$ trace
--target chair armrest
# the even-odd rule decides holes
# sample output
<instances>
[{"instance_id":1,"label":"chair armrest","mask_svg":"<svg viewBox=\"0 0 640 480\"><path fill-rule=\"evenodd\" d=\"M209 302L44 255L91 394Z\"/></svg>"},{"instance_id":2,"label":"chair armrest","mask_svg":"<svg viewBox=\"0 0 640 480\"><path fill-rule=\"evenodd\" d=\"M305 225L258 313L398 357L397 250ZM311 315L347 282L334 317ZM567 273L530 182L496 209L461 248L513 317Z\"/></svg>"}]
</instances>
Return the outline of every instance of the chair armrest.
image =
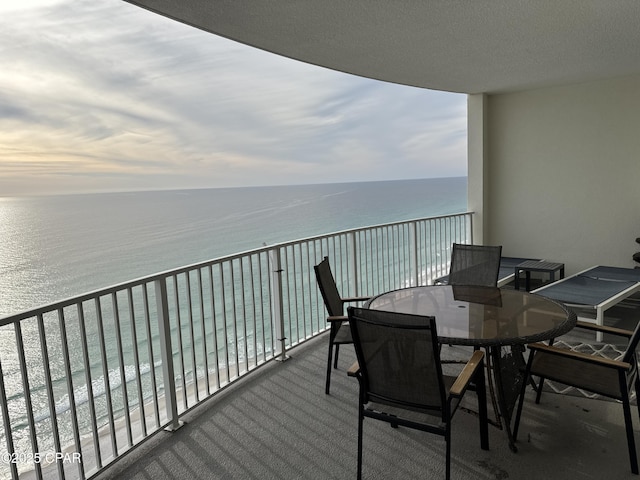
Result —
<instances>
[{"instance_id":1,"label":"chair armrest","mask_svg":"<svg viewBox=\"0 0 640 480\"><path fill-rule=\"evenodd\" d=\"M471 380L477 372L478 368L483 368L484 351L476 350L468 361L452 386L450 390L450 395L458 397L462 396L467 388Z\"/></svg>"},{"instance_id":2,"label":"chair armrest","mask_svg":"<svg viewBox=\"0 0 640 480\"><path fill-rule=\"evenodd\" d=\"M360 368L358 363L357 361L352 364L352 366L348 369L347 374L347 375L351 377L355 377L359 374Z\"/></svg>"},{"instance_id":3,"label":"chair armrest","mask_svg":"<svg viewBox=\"0 0 640 480\"><path fill-rule=\"evenodd\" d=\"M345 297L340 299L344 302L355 302L366 301L370 299L372 297L366 296L360 296L356 297Z\"/></svg>"},{"instance_id":4,"label":"chair armrest","mask_svg":"<svg viewBox=\"0 0 640 480\"><path fill-rule=\"evenodd\" d=\"M633 332L631 331L614 327L604 326L594 324L587 322L579 321L576 323L576 327L577 327L589 330L627 337L627 338L631 338Z\"/></svg>"},{"instance_id":5,"label":"chair armrest","mask_svg":"<svg viewBox=\"0 0 640 480\"><path fill-rule=\"evenodd\" d=\"M568 350L546 345L541 343L528 344L528 348L534 351L544 352L543 353L571 358L576 360L598 365L605 367L618 369L627 371L632 367L629 363L592 355Z\"/></svg>"},{"instance_id":6,"label":"chair armrest","mask_svg":"<svg viewBox=\"0 0 640 480\"><path fill-rule=\"evenodd\" d=\"M341 322L348 321L348 316L330 316L326 318L328 322Z\"/></svg>"}]
</instances>

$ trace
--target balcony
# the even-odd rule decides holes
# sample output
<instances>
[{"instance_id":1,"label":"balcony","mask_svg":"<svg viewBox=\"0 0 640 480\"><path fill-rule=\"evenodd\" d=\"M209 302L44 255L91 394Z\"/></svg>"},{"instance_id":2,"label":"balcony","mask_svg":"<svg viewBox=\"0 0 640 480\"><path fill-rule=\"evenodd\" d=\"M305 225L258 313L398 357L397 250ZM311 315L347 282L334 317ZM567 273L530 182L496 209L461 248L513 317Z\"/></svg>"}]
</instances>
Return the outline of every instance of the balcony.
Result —
<instances>
[{"instance_id":1,"label":"balcony","mask_svg":"<svg viewBox=\"0 0 640 480\"><path fill-rule=\"evenodd\" d=\"M16 478L32 470L36 478L91 478L161 430L179 430L183 416L269 362L288 359L288 350L326 331L326 314L311 267L328 255L340 289L346 295L369 295L409 285L424 284L444 273L452 242L472 242L471 212L350 230L271 246L187 266L112 286L0 319L0 411L3 426L0 443L10 461L0 466L0 478Z\"/></svg>"},{"instance_id":2,"label":"balcony","mask_svg":"<svg viewBox=\"0 0 640 480\"><path fill-rule=\"evenodd\" d=\"M326 356L325 313L311 267L327 254L344 295L369 295L409 285L427 284L445 271L451 242L471 242L472 214L466 213L351 230L268 247L170 271L100 290L0 320L4 345L0 357L0 396L3 427L2 446L8 460L0 465L2 478L225 478L352 478L355 474L357 383L344 372L355 359L352 349L342 349L339 371L333 375L331 396L323 394ZM517 455L509 450L505 432L491 428L491 452L480 451L476 417L463 411L457 415L453 432L453 478L524 478L537 472L550 478L630 478L621 410L618 404L549 393L538 407L528 397ZM366 422L365 476L372 479L444 474L443 441L424 434L387 428ZM633 325L633 310L622 306L611 310L611 322L623 327Z\"/></svg>"},{"instance_id":3,"label":"balcony","mask_svg":"<svg viewBox=\"0 0 640 480\"><path fill-rule=\"evenodd\" d=\"M328 478L351 478L355 473L354 382L336 373L331 397L321 392L324 352L322 311L308 268L324 254L331 255L344 293L373 293L428 280L447 255L443 245L455 239L469 242L468 225L452 236L415 224L339 234L252 252L129 282L0 320L0 413L3 425L1 447L19 462L0 464L0 478L108 478L121 471L123 478ZM335 15L335 4L325 4L331 15L322 15L309 7L296 19L308 21L328 43L308 42L310 28L296 28L302 41L293 41L289 6L262 9L280 22L273 27L252 29L237 17L261 22L268 18L228 1L229 15L202 15L188 5L184 11L240 31L239 38L271 51L286 51L246 38L249 31L274 33L280 45L310 46L320 54L345 60L335 68L356 74L362 59L374 59L369 77L381 78L380 69L387 68L391 81L469 93L469 209L478 213L473 227L476 242L504 244L508 255L526 254L543 258L551 252L574 272L595 263L628 266L636 249L638 200L637 135L632 127L638 123L638 58L634 38L637 5L625 1L615 8L579 10L594 15L576 35L575 6L567 1L562 16L540 16L541 30L527 13L513 8L515 21L504 21L499 14L513 11L495 3L492 15L470 15L466 5L459 12L472 28L429 11L431 27L425 30L421 15L406 14L415 22L395 21L384 2L367 11L347 3L355 16ZM510 452L500 431L491 430L491 452L477 449L474 420L459 414L453 436L453 478L630 478L618 405L548 394L541 408L528 401L517 455ZM441 473L441 445L423 436L371 426L364 471L369 478L411 477ZM338 17L350 27L339 30L361 34L350 25L365 25L387 45L405 31L411 47L395 46L386 58L417 69L417 84L389 61L379 62L380 49L374 41L360 42L365 52L352 51L353 41L338 42L328 32ZM34 452L76 453L82 449L82 463L52 461L49 465L33 462ZM425 60L426 45L451 68L443 80L434 77L447 70ZM550 62L531 62L530 50L542 39ZM622 70L612 65L610 52L627 51L604 41L621 41L630 54L618 56ZM493 83L473 82L480 66L496 77ZM562 34L558 43L538 34L552 25ZM540 76L556 72L546 83L530 83L532 66ZM498 45L521 63L519 69L495 52ZM575 64L587 68L568 75L555 67ZM213 338L208 347L196 342L197 329ZM496 26L512 25L516 34L507 40ZM442 55L444 46L455 47L465 55ZM416 41L414 31L443 41ZM558 44L567 45L562 50L570 62L558 61ZM323 64L315 56L299 56L309 62ZM607 61L594 70L594 56ZM425 231L429 247L417 242ZM206 29L224 34L227 30L213 26ZM473 61L460 62L473 50ZM340 44L347 56L337 57ZM352 360L344 354L342 368ZM106 345L118 346L109 355ZM361 22L367 12L373 21ZM288 362L272 361L290 355ZM524 25L533 36L522 35ZM195 365L205 365L201 376Z\"/></svg>"},{"instance_id":4,"label":"balcony","mask_svg":"<svg viewBox=\"0 0 640 480\"><path fill-rule=\"evenodd\" d=\"M472 213L465 213L350 230L267 247L150 276L0 319L3 348L0 352L0 400L3 428L2 445L7 461L0 464L0 478L209 478L352 478L355 474L357 383L344 372L355 359L352 349L342 349L339 371L333 375L331 396L323 394L326 356L325 312L311 269L324 255L329 256L343 295L370 295L410 285L427 284L445 272L452 242L472 242ZM528 397L519 440L520 453L510 452L504 432L491 428L491 451L480 451L476 417L463 411L457 415L453 432L453 478L523 478L542 475L552 478L630 478L621 409L616 403L548 393L539 407ZM365 476L372 479L444 474L443 441L424 434L392 429L365 422ZM623 327L632 327L634 310L624 305L610 309L608 322Z\"/></svg>"}]
</instances>

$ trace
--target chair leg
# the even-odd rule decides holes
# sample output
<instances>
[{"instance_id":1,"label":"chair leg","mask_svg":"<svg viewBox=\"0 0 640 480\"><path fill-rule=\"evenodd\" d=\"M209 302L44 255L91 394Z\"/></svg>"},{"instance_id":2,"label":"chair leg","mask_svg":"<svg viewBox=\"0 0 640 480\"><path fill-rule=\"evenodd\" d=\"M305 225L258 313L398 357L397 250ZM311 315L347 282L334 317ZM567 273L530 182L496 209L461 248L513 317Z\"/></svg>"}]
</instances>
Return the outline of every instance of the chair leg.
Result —
<instances>
[{"instance_id":1,"label":"chair leg","mask_svg":"<svg viewBox=\"0 0 640 480\"><path fill-rule=\"evenodd\" d=\"M327 366L326 376L325 393L327 396L330 392L330 384L332 358L333 346L330 342L329 347Z\"/></svg>"},{"instance_id":2,"label":"chair leg","mask_svg":"<svg viewBox=\"0 0 640 480\"><path fill-rule=\"evenodd\" d=\"M636 396L636 402L638 410L638 412L640 417L640 379L637 375L634 383Z\"/></svg>"},{"instance_id":3,"label":"chair leg","mask_svg":"<svg viewBox=\"0 0 640 480\"><path fill-rule=\"evenodd\" d=\"M394 421L390 422L391 427L395 429L399 428L399 424L396 422L392 422ZM392 417L396 417L395 415L391 415Z\"/></svg>"},{"instance_id":4,"label":"chair leg","mask_svg":"<svg viewBox=\"0 0 640 480\"><path fill-rule=\"evenodd\" d=\"M526 390L522 389L520 395L520 397L518 401L518 405L514 422L514 426L512 434L513 436L513 441L516 442L518 433L520 420L524 401L524 397Z\"/></svg>"},{"instance_id":5,"label":"chair leg","mask_svg":"<svg viewBox=\"0 0 640 480\"><path fill-rule=\"evenodd\" d=\"M449 415L447 422L445 434L446 452L445 451L446 459L446 477L445 475L446 480L450 480L450 466L451 460L450 462L451 450L451 419Z\"/></svg>"},{"instance_id":6,"label":"chair leg","mask_svg":"<svg viewBox=\"0 0 640 480\"><path fill-rule=\"evenodd\" d=\"M535 391L537 392L536 395L535 403L539 405L541 397L543 391L543 387L545 379L542 377L540 377L537 386L536 386L534 381L532 377L531 379L531 383L534 387ZM551 346L554 344L555 338L553 338L549 340L548 345ZM531 356L534 353L530 353Z\"/></svg>"},{"instance_id":7,"label":"chair leg","mask_svg":"<svg viewBox=\"0 0 640 480\"><path fill-rule=\"evenodd\" d=\"M536 394L535 403L539 405L540 401L543 389L544 381L545 379L542 377L540 377L536 389Z\"/></svg>"},{"instance_id":8,"label":"chair leg","mask_svg":"<svg viewBox=\"0 0 640 480\"><path fill-rule=\"evenodd\" d=\"M335 344L335 354L333 368L336 369L337 369L338 360L339 354L340 344Z\"/></svg>"},{"instance_id":9,"label":"chair leg","mask_svg":"<svg viewBox=\"0 0 640 480\"><path fill-rule=\"evenodd\" d=\"M627 397L623 399L623 408L625 423L631 468L632 473L637 474L639 473L638 466L637 456L635 444L632 420L631 415L631 410L628 395L625 396Z\"/></svg>"},{"instance_id":10,"label":"chair leg","mask_svg":"<svg viewBox=\"0 0 640 480\"><path fill-rule=\"evenodd\" d=\"M478 400L478 410L480 426L481 449L485 450L489 450L488 421L486 390L486 386L484 372L484 367L478 369L477 376L477 380L475 381Z\"/></svg>"},{"instance_id":11,"label":"chair leg","mask_svg":"<svg viewBox=\"0 0 640 480\"><path fill-rule=\"evenodd\" d=\"M332 361L334 346L336 347L336 355L338 346L333 343L338 332L339 326L335 323L331 323L329 335L329 344L327 366L325 392L328 395L330 392L330 381L331 373Z\"/></svg>"},{"instance_id":12,"label":"chair leg","mask_svg":"<svg viewBox=\"0 0 640 480\"><path fill-rule=\"evenodd\" d=\"M362 476L362 461L363 439L363 421L364 419L362 402L359 407L359 412L358 435L357 458L357 479L361 480Z\"/></svg>"},{"instance_id":13,"label":"chair leg","mask_svg":"<svg viewBox=\"0 0 640 480\"><path fill-rule=\"evenodd\" d=\"M513 441L516 442L517 438L520 420L524 401L524 397L526 392L526 387L531 376L530 371L533 359L534 354L532 351L529 356L522 383L520 394L518 401L518 405L515 418L513 432L512 430ZM536 399L539 400L539 396L541 391L542 385L542 377L539 383L539 389L537 393Z\"/></svg>"}]
</instances>

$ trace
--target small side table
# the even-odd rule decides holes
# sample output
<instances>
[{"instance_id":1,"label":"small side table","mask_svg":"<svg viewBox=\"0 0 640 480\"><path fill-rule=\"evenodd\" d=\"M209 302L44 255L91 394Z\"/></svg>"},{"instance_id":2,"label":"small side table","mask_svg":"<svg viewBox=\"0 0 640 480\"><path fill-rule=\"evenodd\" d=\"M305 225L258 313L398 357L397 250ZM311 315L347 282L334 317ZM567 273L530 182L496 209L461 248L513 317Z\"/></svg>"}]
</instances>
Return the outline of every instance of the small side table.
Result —
<instances>
[{"instance_id":1,"label":"small side table","mask_svg":"<svg viewBox=\"0 0 640 480\"><path fill-rule=\"evenodd\" d=\"M544 261L529 260L524 262L523 262L515 267L515 274L514 289L519 290L520 273L524 271L526 276L526 280L525 287L527 292L530 291L531 272L540 272L549 273L550 279L551 282L555 281L556 272L559 272L559 278L564 278L564 264Z\"/></svg>"}]
</instances>

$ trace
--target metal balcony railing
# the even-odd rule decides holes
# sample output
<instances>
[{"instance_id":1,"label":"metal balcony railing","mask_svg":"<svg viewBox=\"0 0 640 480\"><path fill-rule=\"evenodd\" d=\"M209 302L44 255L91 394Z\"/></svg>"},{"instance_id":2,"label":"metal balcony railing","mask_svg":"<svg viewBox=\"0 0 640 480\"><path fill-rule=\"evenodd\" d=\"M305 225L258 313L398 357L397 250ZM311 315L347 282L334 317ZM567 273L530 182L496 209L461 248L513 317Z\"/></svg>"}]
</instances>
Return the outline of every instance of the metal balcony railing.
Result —
<instances>
[{"instance_id":1,"label":"metal balcony railing","mask_svg":"<svg viewBox=\"0 0 640 480\"><path fill-rule=\"evenodd\" d=\"M0 433L0 478L18 478L22 472L31 471L38 478L89 478L159 430L179 428L181 415L244 375L272 359L286 359L288 349L326 330L326 313L316 283L312 266L328 255L339 288L344 296L369 295L412 285L426 284L446 273L452 242L472 243L471 212L354 229L270 246L192 265L127 282L0 319L0 412L3 429Z\"/></svg>"}]
</instances>

